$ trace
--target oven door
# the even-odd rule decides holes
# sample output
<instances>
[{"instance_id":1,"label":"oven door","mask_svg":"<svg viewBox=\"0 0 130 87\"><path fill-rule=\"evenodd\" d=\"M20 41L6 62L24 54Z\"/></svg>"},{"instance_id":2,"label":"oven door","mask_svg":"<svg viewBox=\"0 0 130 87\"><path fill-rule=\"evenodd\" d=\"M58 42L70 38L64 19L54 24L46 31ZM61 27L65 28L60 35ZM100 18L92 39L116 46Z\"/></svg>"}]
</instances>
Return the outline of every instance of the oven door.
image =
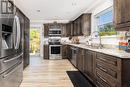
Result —
<instances>
[{"instance_id":1,"label":"oven door","mask_svg":"<svg viewBox=\"0 0 130 87\"><path fill-rule=\"evenodd\" d=\"M62 59L61 51L62 47L61 45L50 45L49 49L50 53L49 51L50 55L50 59Z\"/></svg>"}]
</instances>

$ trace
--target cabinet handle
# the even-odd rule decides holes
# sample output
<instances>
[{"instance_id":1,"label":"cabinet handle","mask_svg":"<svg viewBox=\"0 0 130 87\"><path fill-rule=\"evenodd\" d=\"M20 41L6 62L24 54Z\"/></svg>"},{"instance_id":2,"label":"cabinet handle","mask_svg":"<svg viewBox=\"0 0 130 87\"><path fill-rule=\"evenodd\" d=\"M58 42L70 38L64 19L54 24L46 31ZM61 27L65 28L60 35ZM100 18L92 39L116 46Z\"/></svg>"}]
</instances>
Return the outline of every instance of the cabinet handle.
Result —
<instances>
[{"instance_id":1,"label":"cabinet handle","mask_svg":"<svg viewBox=\"0 0 130 87\"><path fill-rule=\"evenodd\" d=\"M97 59L100 59L106 61L108 60L106 59L97 57L99 58Z\"/></svg>"},{"instance_id":2,"label":"cabinet handle","mask_svg":"<svg viewBox=\"0 0 130 87\"><path fill-rule=\"evenodd\" d=\"M99 73L97 71L97 76L102 80L107 83L107 82L104 78L100 77Z\"/></svg>"},{"instance_id":3,"label":"cabinet handle","mask_svg":"<svg viewBox=\"0 0 130 87\"><path fill-rule=\"evenodd\" d=\"M105 69L104 69L102 65L97 64L97 67L105 72L109 71Z\"/></svg>"}]
</instances>

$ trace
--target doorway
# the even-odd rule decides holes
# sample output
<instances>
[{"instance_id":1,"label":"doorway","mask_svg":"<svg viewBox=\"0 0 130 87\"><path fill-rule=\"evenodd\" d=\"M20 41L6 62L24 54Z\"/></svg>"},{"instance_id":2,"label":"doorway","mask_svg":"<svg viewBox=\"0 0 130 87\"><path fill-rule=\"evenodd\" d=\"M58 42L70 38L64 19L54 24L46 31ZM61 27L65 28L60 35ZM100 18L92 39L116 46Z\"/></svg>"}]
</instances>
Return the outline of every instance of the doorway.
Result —
<instances>
[{"instance_id":1,"label":"doorway","mask_svg":"<svg viewBox=\"0 0 130 87\"><path fill-rule=\"evenodd\" d=\"M30 29L30 55L33 55L40 56L40 30L38 29Z\"/></svg>"}]
</instances>

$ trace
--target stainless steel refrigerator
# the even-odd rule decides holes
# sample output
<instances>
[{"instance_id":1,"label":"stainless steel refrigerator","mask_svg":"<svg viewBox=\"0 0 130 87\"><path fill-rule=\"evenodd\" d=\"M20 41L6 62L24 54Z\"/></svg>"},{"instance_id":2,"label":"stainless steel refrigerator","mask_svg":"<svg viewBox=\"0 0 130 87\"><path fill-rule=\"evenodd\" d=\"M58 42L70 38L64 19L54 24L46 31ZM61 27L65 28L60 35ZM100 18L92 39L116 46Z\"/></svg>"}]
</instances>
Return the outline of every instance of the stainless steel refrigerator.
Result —
<instances>
[{"instance_id":1,"label":"stainless steel refrigerator","mask_svg":"<svg viewBox=\"0 0 130 87\"><path fill-rule=\"evenodd\" d=\"M23 44L22 37L23 39L22 31L20 25L20 20L16 13L16 8L12 2L8 0L0 0L0 31L0 86L5 87L18 87L20 84L22 80L23 76L23 62L22 55L23 57L22 48L22 42Z\"/></svg>"}]
</instances>

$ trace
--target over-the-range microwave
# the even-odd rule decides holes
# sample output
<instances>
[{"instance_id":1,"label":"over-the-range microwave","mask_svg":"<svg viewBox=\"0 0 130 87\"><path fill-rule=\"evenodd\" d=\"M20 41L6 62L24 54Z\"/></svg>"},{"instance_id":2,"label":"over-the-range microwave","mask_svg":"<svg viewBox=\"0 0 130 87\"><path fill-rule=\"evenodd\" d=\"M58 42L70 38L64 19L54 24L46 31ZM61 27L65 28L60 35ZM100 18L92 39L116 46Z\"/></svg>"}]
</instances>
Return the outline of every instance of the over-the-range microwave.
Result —
<instances>
[{"instance_id":1,"label":"over-the-range microwave","mask_svg":"<svg viewBox=\"0 0 130 87\"><path fill-rule=\"evenodd\" d=\"M49 29L49 35L52 36L61 36L61 29Z\"/></svg>"}]
</instances>

